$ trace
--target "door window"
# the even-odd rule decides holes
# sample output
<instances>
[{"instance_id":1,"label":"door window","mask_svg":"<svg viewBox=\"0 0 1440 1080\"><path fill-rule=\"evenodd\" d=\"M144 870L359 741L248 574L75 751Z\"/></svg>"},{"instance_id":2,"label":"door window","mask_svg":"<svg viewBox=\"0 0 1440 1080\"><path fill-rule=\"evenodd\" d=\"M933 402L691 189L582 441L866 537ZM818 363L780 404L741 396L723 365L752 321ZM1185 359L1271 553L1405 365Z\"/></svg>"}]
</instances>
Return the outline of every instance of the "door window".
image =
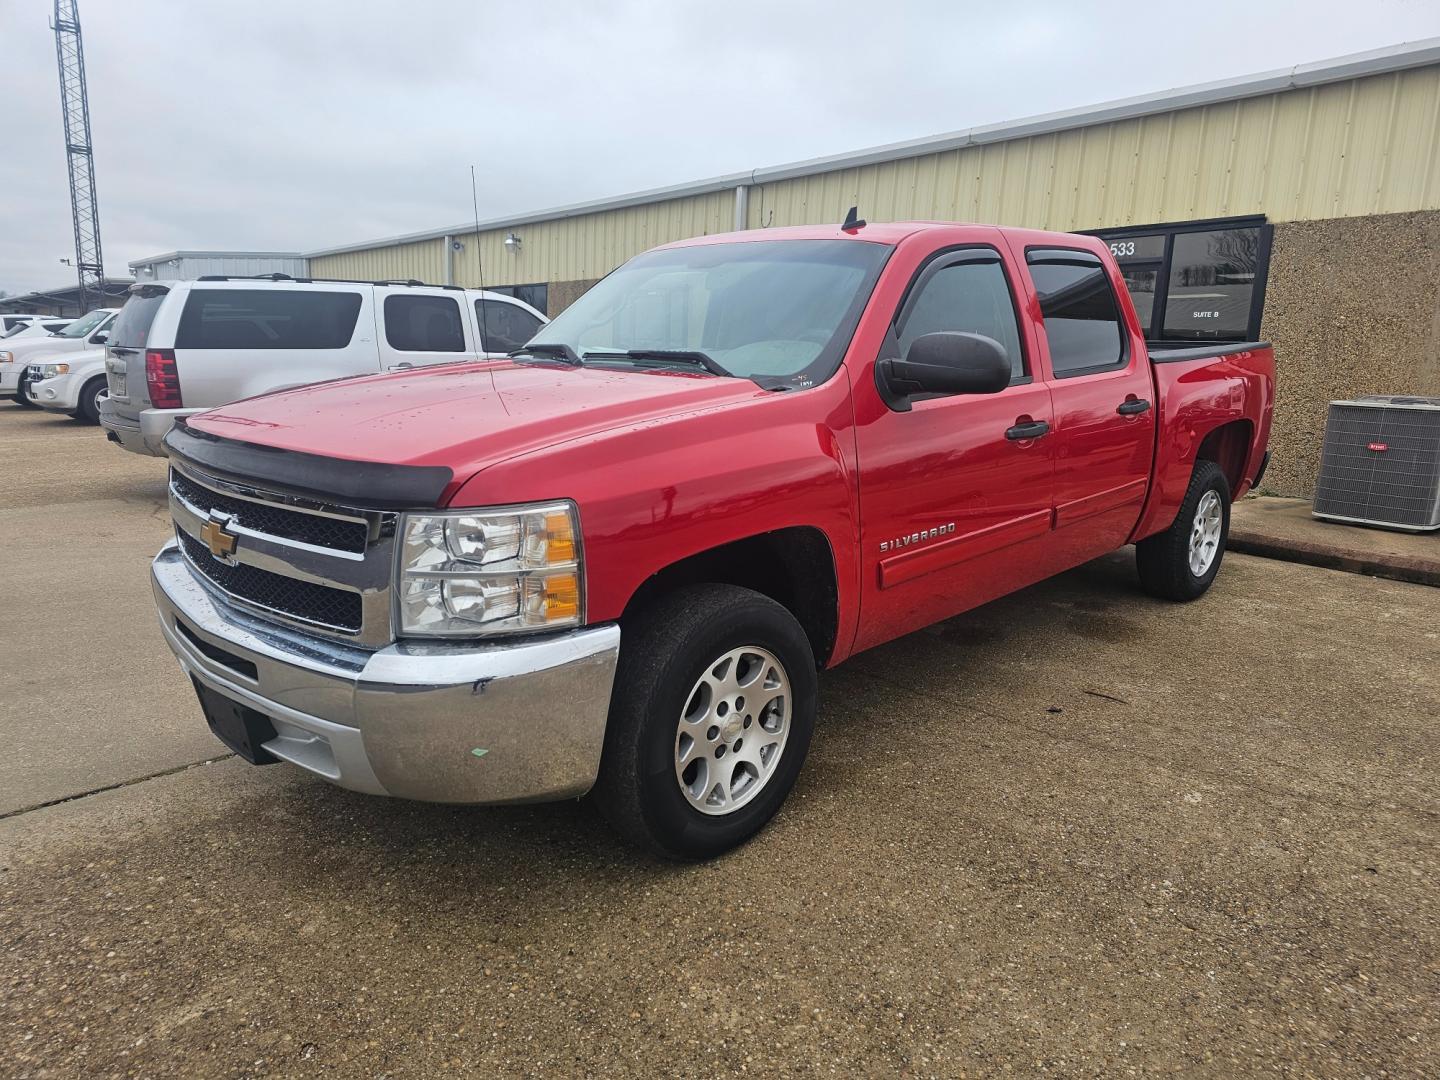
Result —
<instances>
[{"instance_id":1,"label":"door window","mask_svg":"<svg viewBox=\"0 0 1440 1080\"><path fill-rule=\"evenodd\" d=\"M922 281L918 294L906 305L897 334L901 357L905 355L915 339L929 333L958 331L982 335L993 339L1001 345L1010 361L1013 380L1026 376L1025 360L1021 349L1016 309L1001 263L996 259L972 260L941 266Z\"/></svg>"},{"instance_id":2,"label":"door window","mask_svg":"<svg viewBox=\"0 0 1440 1080\"><path fill-rule=\"evenodd\" d=\"M537 317L517 305L494 300L476 299L475 305L478 322L481 328L482 350L489 352L510 352L519 349L531 339L542 324Z\"/></svg>"},{"instance_id":3,"label":"door window","mask_svg":"<svg viewBox=\"0 0 1440 1080\"><path fill-rule=\"evenodd\" d=\"M1106 273L1098 258L1089 252L1049 249L1028 251L1027 260L1040 303L1044 327L1049 346L1053 375L1060 378L1101 371L1121 366L1125 359L1124 338L1118 307Z\"/></svg>"},{"instance_id":4,"label":"door window","mask_svg":"<svg viewBox=\"0 0 1440 1080\"><path fill-rule=\"evenodd\" d=\"M176 349L279 349L306 350L346 348L353 335L362 301L359 292L329 292L298 289L196 289L187 297L176 334ZM136 301L133 296L124 309L127 313Z\"/></svg>"},{"instance_id":5,"label":"door window","mask_svg":"<svg viewBox=\"0 0 1440 1080\"><path fill-rule=\"evenodd\" d=\"M386 339L390 347L398 351L417 352L465 352L465 339L459 304L453 297L422 295L390 295L383 304Z\"/></svg>"}]
</instances>

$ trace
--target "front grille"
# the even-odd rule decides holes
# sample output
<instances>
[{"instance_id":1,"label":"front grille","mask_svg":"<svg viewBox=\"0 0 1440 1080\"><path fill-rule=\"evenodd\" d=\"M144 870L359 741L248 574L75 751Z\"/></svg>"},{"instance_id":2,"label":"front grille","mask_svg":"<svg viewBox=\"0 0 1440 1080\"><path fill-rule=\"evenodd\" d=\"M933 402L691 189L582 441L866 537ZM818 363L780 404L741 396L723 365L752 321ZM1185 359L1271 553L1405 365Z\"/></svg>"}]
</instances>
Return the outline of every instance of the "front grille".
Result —
<instances>
[{"instance_id":1,"label":"front grille","mask_svg":"<svg viewBox=\"0 0 1440 1080\"><path fill-rule=\"evenodd\" d=\"M229 565L215 559L204 544L177 527L177 537L188 560L196 570L222 590L236 598L300 621L353 633L362 627L362 603L360 594L281 575L247 565Z\"/></svg>"},{"instance_id":2,"label":"front grille","mask_svg":"<svg viewBox=\"0 0 1440 1080\"><path fill-rule=\"evenodd\" d=\"M33 365L23 368L17 385L17 396L24 399L27 395L29 383L39 381L39 365Z\"/></svg>"},{"instance_id":3,"label":"front grille","mask_svg":"<svg viewBox=\"0 0 1440 1080\"><path fill-rule=\"evenodd\" d=\"M289 510L275 504L261 503L224 494L195 482L177 470L171 469L171 490L205 516L213 509L233 518L236 523L249 529L286 539L351 553L364 553L369 535L369 526L364 522L343 520L311 513Z\"/></svg>"},{"instance_id":4,"label":"front grille","mask_svg":"<svg viewBox=\"0 0 1440 1080\"><path fill-rule=\"evenodd\" d=\"M1438 399L1380 399L1374 404L1339 402L1331 404L1325 432L1321 465L1314 504L1316 515L1421 529L1440 526L1440 406Z\"/></svg>"}]
</instances>

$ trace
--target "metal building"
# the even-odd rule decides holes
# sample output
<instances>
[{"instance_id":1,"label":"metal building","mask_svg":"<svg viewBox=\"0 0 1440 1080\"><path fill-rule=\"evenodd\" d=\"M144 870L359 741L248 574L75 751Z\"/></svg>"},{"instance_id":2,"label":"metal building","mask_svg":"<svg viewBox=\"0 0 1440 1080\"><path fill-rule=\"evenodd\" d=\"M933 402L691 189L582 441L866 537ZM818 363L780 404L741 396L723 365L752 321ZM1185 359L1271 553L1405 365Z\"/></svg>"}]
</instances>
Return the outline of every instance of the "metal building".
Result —
<instances>
[{"instance_id":1,"label":"metal building","mask_svg":"<svg viewBox=\"0 0 1440 1080\"><path fill-rule=\"evenodd\" d=\"M305 277L309 269L305 256L297 252L203 251L177 251L130 262L128 266L137 281L191 280L208 275L252 276L279 273L294 277Z\"/></svg>"},{"instance_id":2,"label":"metal building","mask_svg":"<svg viewBox=\"0 0 1440 1080\"><path fill-rule=\"evenodd\" d=\"M504 287L554 315L614 266L653 245L699 234L841 220L852 204L870 221L921 219L973 221L1100 233L1112 243L1152 337L1204 341L1266 337L1274 341L1281 369L1268 489L1290 494L1312 493L1327 401L1371 392L1440 393L1440 38L1292 68L629 195L465 225L310 252L308 269L316 277L400 278L477 285L482 257L487 288Z\"/></svg>"}]
</instances>

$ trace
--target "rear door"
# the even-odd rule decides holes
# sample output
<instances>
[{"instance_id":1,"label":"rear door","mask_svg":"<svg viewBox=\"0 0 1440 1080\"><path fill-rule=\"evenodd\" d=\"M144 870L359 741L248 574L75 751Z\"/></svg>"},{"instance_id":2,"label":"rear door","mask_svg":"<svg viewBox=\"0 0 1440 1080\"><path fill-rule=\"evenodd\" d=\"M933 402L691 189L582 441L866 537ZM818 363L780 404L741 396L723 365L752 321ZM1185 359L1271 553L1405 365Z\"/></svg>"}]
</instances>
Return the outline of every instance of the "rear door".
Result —
<instances>
[{"instance_id":1,"label":"rear door","mask_svg":"<svg viewBox=\"0 0 1440 1080\"><path fill-rule=\"evenodd\" d=\"M1051 435L1056 454L1055 493L1055 553L1061 565L1075 565L1125 544L1141 513L1147 491L1154 452L1155 416L1153 385L1143 339L1130 306L1121 302L1124 291L1095 251L1055 246L1028 246L1023 253L1032 307L1040 327L1040 349L1056 417Z\"/></svg>"},{"instance_id":2,"label":"rear door","mask_svg":"<svg viewBox=\"0 0 1440 1080\"><path fill-rule=\"evenodd\" d=\"M212 407L273 390L378 371L369 286L338 283L260 283L231 281L192 283L177 316L174 304L168 307L151 331L149 348L173 348L182 392L187 407Z\"/></svg>"},{"instance_id":3,"label":"rear door","mask_svg":"<svg viewBox=\"0 0 1440 1080\"><path fill-rule=\"evenodd\" d=\"M412 367L454 362L478 355L473 315L465 309L465 292L457 289L433 289L399 286L376 286L377 333L381 366L389 370L401 370Z\"/></svg>"}]
</instances>

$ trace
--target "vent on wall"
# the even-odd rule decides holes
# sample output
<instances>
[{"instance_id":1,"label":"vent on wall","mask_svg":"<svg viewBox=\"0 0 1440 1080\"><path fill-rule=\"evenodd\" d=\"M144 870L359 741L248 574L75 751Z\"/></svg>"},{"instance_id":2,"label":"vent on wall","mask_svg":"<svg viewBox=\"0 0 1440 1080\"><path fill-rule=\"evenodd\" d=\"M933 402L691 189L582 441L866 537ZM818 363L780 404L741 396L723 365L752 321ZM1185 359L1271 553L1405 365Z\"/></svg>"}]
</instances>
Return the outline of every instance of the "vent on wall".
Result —
<instances>
[{"instance_id":1,"label":"vent on wall","mask_svg":"<svg viewBox=\"0 0 1440 1080\"><path fill-rule=\"evenodd\" d=\"M1331 403L1327 420L1320 471L1313 511L1315 517L1414 531L1440 529L1440 398L1378 395Z\"/></svg>"}]
</instances>

